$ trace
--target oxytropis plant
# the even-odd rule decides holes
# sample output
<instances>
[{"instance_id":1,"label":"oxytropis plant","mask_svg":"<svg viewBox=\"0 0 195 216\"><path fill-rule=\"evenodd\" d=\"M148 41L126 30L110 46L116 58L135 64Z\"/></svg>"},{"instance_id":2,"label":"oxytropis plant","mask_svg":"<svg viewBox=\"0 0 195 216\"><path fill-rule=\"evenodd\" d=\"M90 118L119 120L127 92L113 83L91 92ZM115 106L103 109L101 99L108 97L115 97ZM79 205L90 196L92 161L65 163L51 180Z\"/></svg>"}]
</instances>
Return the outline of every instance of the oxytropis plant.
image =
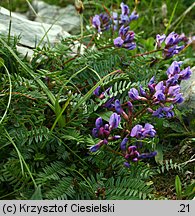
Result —
<instances>
[{"instance_id":1,"label":"oxytropis plant","mask_svg":"<svg viewBox=\"0 0 195 216\"><path fill-rule=\"evenodd\" d=\"M133 20L137 20L139 16L135 10L131 13L129 7L122 2L120 5L121 9L121 13L119 14L116 12L106 13L102 13L98 15L95 15L92 19L92 23L93 27L97 29L98 32L102 32L110 29L113 31L118 31L118 37L114 39L114 45L117 47L122 47L127 49L132 50L136 48L136 45L134 41L134 37L135 35L133 31L129 31L130 26L128 26Z\"/></svg>"},{"instance_id":2,"label":"oxytropis plant","mask_svg":"<svg viewBox=\"0 0 195 216\"><path fill-rule=\"evenodd\" d=\"M95 126L92 131L93 136L100 139L98 143L90 148L91 152L95 152L101 148L101 146L107 146L108 150L110 149L109 145L109 141L120 140L120 152L112 151L124 158L124 164L126 167L130 167L131 163L156 156L157 152L155 150L144 153L142 150L145 144L150 139L156 136L155 126L149 123L136 124L141 116L150 114L154 117L161 118L170 118L174 116L174 105L177 104L182 103L184 99L180 90L180 81L189 79L192 73L189 66L182 70L181 68L182 62L174 61L167 70L167 79L157 82L155 81L155 77L151 77L146 89L139 85L139 89L131 88L128 93L129 100L122 104L120 103L119 99L112 98L105 103L104 107L114 111L109 120L109 123L104 123L102 118L100 117L96 119ZM100 94L100 86L94 91L94 95L100 99L104 99L105 94L109 94L110 88ZM142 107L137 112L133 105L139 102L139 107ZM119 133L119 124L123 126L121 131ZM113 134L115 130L118 134Z\"/></svg>"}]
</instances>

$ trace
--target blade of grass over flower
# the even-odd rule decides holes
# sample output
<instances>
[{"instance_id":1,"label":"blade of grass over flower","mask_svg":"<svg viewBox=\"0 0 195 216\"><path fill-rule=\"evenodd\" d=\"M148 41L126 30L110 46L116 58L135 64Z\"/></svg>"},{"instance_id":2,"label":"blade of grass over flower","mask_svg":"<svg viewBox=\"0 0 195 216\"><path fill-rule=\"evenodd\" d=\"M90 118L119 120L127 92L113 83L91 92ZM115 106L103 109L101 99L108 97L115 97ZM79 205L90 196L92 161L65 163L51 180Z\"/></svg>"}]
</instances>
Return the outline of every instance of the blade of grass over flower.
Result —
<instances>
[{"instance_id":1,"label":"blade of grass over flower","mask_svg":"<svg viewBox=\"0 0 195 216\"><path fill-rule=\"evenodd\" d=\"M178 3L178 1L177 1L174 7L170 18L167 26L164 33L166 35L169 29L170 29L171 23L174 17L175 13Z\"/></svg>"},{"instance_id":2,"label":"blade of grass over flower","mask_svg":"<svg viewBox=\"0 0 195 216\"><path fill-rule=\"evenodd\" d=\"M15 149L18 155L21 166L21 171L23 176L24 174L24 165L26 169L29 174L30 178L31 178L33 183L36 189L37 187L37 185L33 176L28 166L23 157L21 153L17 147L13 140L9 134L5 128L5 133L8 140L11 142Z\"/></svg>"},{"instance_id":3,"label":"blade of grass over flower","mask_svg":"<svg viewBox=\"0 0 195 216\"><path fill-rule=\"evenodd\" d=\"M70 116L74 116L73 115L76 111L82 104L84 102L90 97L95 89L100 85L101 85L104 80L110 76L120 71L121 70L116 70L107 75L103 77L100 81L96 83L96 85L91 88L78 102L77 104L73 109L70 115Z\"/></svg>"},{"instance_id":4,"label":"blade of grass over flower","mask_svg":"<svg viewBox=\"0 0 195 216\"><path fill-rule=\"evenodd\" d=\"M12 88L11 77L7 68L4 64L4 63L1 62L2 60L0 57L0 64L2 64L5 69L6 72L8 76L9 82L9 97L7 106L5 111L0 121L0 125L1 124L6 116L7 113L11 102L12 92Z\"/></svg>"}]
</instances>

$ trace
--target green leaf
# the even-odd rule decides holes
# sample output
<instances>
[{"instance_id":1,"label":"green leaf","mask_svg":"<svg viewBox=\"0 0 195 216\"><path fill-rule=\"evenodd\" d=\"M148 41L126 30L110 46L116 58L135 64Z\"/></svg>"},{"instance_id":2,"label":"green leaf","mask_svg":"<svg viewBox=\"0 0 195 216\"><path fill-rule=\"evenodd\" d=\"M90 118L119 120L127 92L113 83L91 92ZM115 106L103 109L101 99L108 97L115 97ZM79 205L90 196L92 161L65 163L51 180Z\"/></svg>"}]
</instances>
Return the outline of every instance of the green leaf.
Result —
<instances>
[{"instance_id":1,"label":"green leaf","mask_svg":"<svg viewBox=\"0 0 195 216\"><path fill-rule=\"evenodd\" d=\"M4 61L1 57L0 60L0 68L4 65Z\"/></svg>"},{"instance_id":2,"label":"green leaf","mask_svg":"<svg viewBox=\"0 0 195 216\"><path fill-rule=\"evenodd\" d=\"M175 186L177 197L177 199L181 199L182 192L182 188L181 181L178 175L176 175L175 182Z\"/></svg>"},{"instance_id":3,"label":"green leaf","mask_svg":"<svg viewBox=\"0 0 195 216\"><path fill-rule=\"evenodd\" d=\"M156 163L160 164L161 166L163 163L163 150L162 145L158 144L157 145L155 150L157 151L157 156L156 154L155 159Z\"/></svg>"},{"instance_id":4,"label":"green leaf","mask_svg":"<svg viewBox=\"0 0 195 216\"><path fill-rule=\"evenodd\" d=\"M42 194L41 189L41 185L39 185L35 190L35 191L30 199L31 200L42 200Z\"/></svg>"},{"instance_id":5,"label":"green leaf","mask_svg":"<svg viewBox=\"0 0 195 216\"><path fill-rule=\"evenodd\" d=\"M98 113L97 116L101 117L103 120L108 121L109 121L110 117L113 113L112 111L105 111L107 112Z\"/></svg>"}]
</instances>

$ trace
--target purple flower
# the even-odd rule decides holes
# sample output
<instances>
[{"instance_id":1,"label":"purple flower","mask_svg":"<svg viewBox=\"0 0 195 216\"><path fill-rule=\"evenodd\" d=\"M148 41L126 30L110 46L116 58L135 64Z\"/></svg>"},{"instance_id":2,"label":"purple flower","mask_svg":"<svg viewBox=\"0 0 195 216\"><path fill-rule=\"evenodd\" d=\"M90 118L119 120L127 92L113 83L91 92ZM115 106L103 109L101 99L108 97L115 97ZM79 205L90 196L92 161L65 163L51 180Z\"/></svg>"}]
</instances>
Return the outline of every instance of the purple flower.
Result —
<instances>
[{"instance_id":1,"label":"purple flower","mask_svg":"<svg viewBox=\"0 0 195 216\"><path fill-rule=\"evenodd\" d=\"M128 108L128 110L132 112L133 108L133 104L129 101L127 102Z\"/></svg>"},{"instance_id":2,"label":"purple flower","mask_svg":"<svg viewBox=\"0 0 195 216\"><path fill-rule=\"evenodd\" d=\"M150 80L148 84L148 87L151 93L153 93L155 89L155 77L153 76Z\"/></svg>"},{"instance_id":3,"label":"purple flower","mask_svg":"<svg viewBox=\"0 0 195 216\"><path fill-rule=\"evenodd\" d=\"M119 34L121 37L125 37L129 30L129 26L125 27L123 24L119 30Z\"/></svg>"},{"instance_id":4,"label":"purple flower","mask_svg":"<svg viewBox=\"0 0 195 216\"><path fill-rule=\"evenodd\" d=\"M102 105L105 107L109 109L114 108L114 105L112 103L114 102L115 98L114 97L110 98L105 104Z\"/></svg>"},{"instance_id":5,"label":"purple flower","mask_svg":"<svg viewBox=\"0 0 195 216\"><path fill-rule=\"evenodd\" d=\"M139 155L138 158L139 159L146 159L151 158L157 155L157 153L155 150L154 152L148 153L144 153Z\"/></svg>"},{"instance_id":6,"label":"purple flower","mask_svg":"<svg viewBox=\"0 0 195 216\"><path fill-rule=\"evenodd\" d=\"M92 19L92 23L94 27L98 30L99 33L101 30L100 25L101 27L100 16L99 15L95 15Z\"/></svg>"},{"instance_id":7,"label":"purple flower","mask_svg":"<svg viewBox=\"0 0 195 216\"><path fill-rule=\"evenodd\" d=\"M137 89L133 88L129 90L131 91L128 92L129 99L130 98L133 100L138 100L142 97L140 97Z\"/></svg>"},{"instance_id":8,"label":"purple flower","mask_svg":"<svg viewBox=\"0 0 195 216\"><path fill-rule=\"evenodd\" d=\"M176 85L178 83L179 75L177 74L169 78L166 82L166 86L168 87L174 85Z\"/></svg>"},{"instance_id":9,"label":"purple flower","mask_svg":"<svg viewBox=\"0 0 195 216\"><path fill-rule=\"evenodd\" d=\"M126 150L126 145L128 141L128 138L126 136L122 141L120 145L121 150L124 151Z\"/></svg>"},{"instance_id":10,"label":"purple flower","mask_svg":"<svg viewBox=\"0 0 195 216\"><path fill-rule=\"evenodd\" d=\"M99 86L94 90L93 94L97 96L101 95L100 94L100 92L99 92L101 87Z\"/></svg>"},{"instance_id":11,"label":"purple flower","mask_svg":"<svg viewBox=\"0 0 195 216\"><path fill-rule=\"evenodd\" d=\"M185 40L185 35L184 34L178 35L177 33L173 32L171 32L167 37L165 41L166 47L167 47L178 44L180 42Z\"/></svg>"},{"instance_id":12,"label":"purple flower","mask_svg":"<svg viewBox=\"0 0 195 216\"><path fill-rule=\"evenodd\" d=\"M165 59L171 58L173 55L177 54L182 50L184 49L185 45L181 45L180 47L179 43L182 41L186 43L187 42L186 39L185 35L183 34L180 35L174 32L171 32L167 37L164 35L162 35L162 36L158 34L156 37L156 43L158 48L160 48L163 41L165 40L165 46L163 51L163 55Z\"/></svg>"},{"instance_id":13,"label":"purple flower","mask_svg":"<svg viewBox=\"0 0 195 216\"><path fill-rule=\"evenodd\" d=\"M123 15L129 15L129 11L130 13L129 8L129 7L122 2L120 5L121 6L122 14Z\"/></svg>"},{"instance_id":14,"label":"purple flower","mask_svg":"<svg viewBox=\"0 0 195 216\"><path fill-rule=\"evenodd\" d=\"M119 37L115 38L114 41L114 45L117 47L123 47L129 50L132 50L136 48L136 44L133 42L135 35L136 34L132 31L129 31L129 26L125 27L123 24L119 30Z\"/></svg>"},{"instance_id":15,"label":"purple flower","mask_svg":"<svg viewBox=\"0 0 195 216\"><path fill-rule=\"evenodd\" d=\"M174 103L181 103L185 100L184 99L181 93L180 94L176 94L174 98L171 100L169 101L172 101Z\"/></svg>"},{"instance_id":16,"label":"purple flower","mask_svg":"<svg viewBox=\"0 0 195 216\"><path fill-rule=\"evenodd\" d=\"M150 137L154 137L156 135L156 131L154 130L154 126L148 123L146 123L144 127L141 125L139 125L139 124L133 127L130 134L131 137L141 138Z\"/></svg>"},{"instance_id":17,"label":"purple flower","mask_svg":"<svg viewBox=\"0 0 195 216\"><path fill-rule=\"evenodd\" d=\"M180 60L180 62L174 61L171 65L167 70L167 74L170 79L170 76L172 76L179 73L180 71L180 67L182 63Z\"/></svg>"},{"instance_id":18,"label":"purple flower","mask_svg":"<svg viewBox=\"0 0 195 216\"><path fill-rule=\"evenodd\" d=\"M135 36L135 33L133 31L129 31L125 34L125 38L124 43L129 43L133 41Z\"/></svg>"},{"instance_id":19,"label":"purple flower","mask_svg":"<svg viewBox=\"0 0 195 216\"><path fill-rule=\"evenodd\" d=\"M90 151L93 152L97 152L95 151L99 150L100 147L104 144L104 140L101 140L101 141L93 146L90 147Z\"/></svg>"},{"instance_id":20,"label":"purple flower","mask_svg":"<svg viewBox=\"0 0 195 216\"><path fill-rule=\"evenodd\" d=\"M134 50L136 47L136 43L132 42L130 43L128 43L124 44L124 48L125 48L129 50Z\"/></svg>"},{"instance_id":21,"label":"purple flower","mask_svg":"<svg viewBox=\"0 0 195 216\"><path fill-rule=\"evenodd\" d=\"M156 91L156 93L154 95L155 98L159 101L165 101L165 96L162 90L160 90Z\"/></svg>"},{"instance_id":22,"label":"purple flower","mask_svg":"<svg viewBox=\"0 0 195 216\"><path fill-rule=\"evenodd\" d=\"M132 20L136 20L140 17L139 16L136 11L133 11L130 16L129 19L130 23Z\"/></svg>"},{"instance_id":23,"label":"purple flower","mask_svg":"<svg viewBox=\"0 0 195 216\"><path fill-rule=\"evenodd\" d=\"M154 130L154 126L148 123L146 123L144 127L144 129L142 135L144 137L154 137L156 135L156 131Z\"/></svg>"},{"instance_id":24,"label":"purple flower","mask_svg":"<svg viewBox=\"0 0 195 216\"><path fill-rule=\"evenodd\" d=\"M180 87L179 85L173 85L175 86L170 86L168 90L168 95L170 96L174 96L179 93L181 88Z\"/></svg>"},{"instance_id":25,"label":"purple flower","mask_svg":"<svg viewBox=\"0 0 195 216\"><path fill-rule=\"evenodd\" d=\"M119 135L115 135L112 137L108 139L113 141L114 139L114 141L120 139L122 137Z\"/></svg>"},{"instance_id":26,"label":"purple flower","mask_svg":"<svg viewBox=\"0 0 195 216\"><path fill-rule=\"evenodd\" d=\"M156 41L158 48L160 48L162 43L165 39L166 37L166 36L164 33L163 35L157 34L156 37Z\"/></svg>"},{"instance_id":27,"label":"purple flower","mask_svg":"<svg viewBox=\"0 0 195 216\"><path fill-rule=\"evenodd\" d=\"M131 131L130 135L131 137L135 137L140 138L142 136L142 132L143 126L138 124L139 125L134 126Z\"/></svg>"},{"instance_id":28,"label":"purple flower","mask_svg":"<svg viewBox=\"0 0 195 216\"><path fill-rule=\"evenodd\" d=\"M174 112L172 111L173 107L173 105L169 106L171 107L161 107L157 109L157 110L153 112L153 116L160 118L161 118L165 117L170 118L174 116Z\"/></svg>"},{"instance_id":29,"label":"purple flower","mask_svg":"<svg viewBox=\"0 0 195 216\"><path fill-rule=\"evenodd\" d=\"M98 129L97 128L93 128L92 133L93 136L97 138L98 138L99 134L98 136Z\"/></svg>"},{"instance_id":30,"label":"purple flower","mask_svg":"<svg viewBox=\"0 0 195 216\"><path fill-rule=\"evenodd\" d=\"M115 101L115 109L118 114L121 114L122 110L123 111L121 107L120 101L118 99L116 100Z\"/></svg>"},{"instance_id":31,"label":"purple flower","mask_svg":"<svg viewBox=\"0 0 195 216\"><path fill-rule=\"evenodd\" d=\"M128 162L124 162L124 166L127 166L125 167L130 168L130 164Z\"/></svg>"},{"instance_id":32,"label":"purple flower","mask_svg":"<svg viewBox=\"0 0 195 216\"><path fill-rule=\"evenodd\" d=\"M182 80L186 80L190 78L192 73L192 70L191 72L190 67L187 67L187 68L181 71L179 75L180 75L180 79Z\"/></svg>"},{"instance_id":33,"label":"purple flower","mask_svg":"<svg viewBox=\"0 0 195 216\"><path fill-rule=\"evenodd\" d=\"M124 42L124 40L120 37L118 37L114 39L114 45L117 47L122 47L122 46Z\"/></svg>"},{"instance_id":34,"label":"purple flower","mask_svg":"<svg viewBox=\"0 0 195 216\"><path fill-rule=\"evenodd\" d=\"M146 94L146 93L142 86L139 87L139 88L141 96L144 96L145 98Z\"/></svg>"},{"instance_id":35,"label":"purple flower","mask_svg":"<svg viewBox=\"0 0 195 216\"><path fill-rule=\"evenodd\" d=\"M95 125L98 130L101 129L99 128L103 126L103 122L101 117L100 117L96 119Z\"/></svg>"},{"instance_id":36,"label":"purple flower","mask_svg":"<svg viewBox=\"0 0 195 216\"><path fill-rule=\"evenodd\" d=\"M112 129L117 128L119 124L121 119L120 115L116 114L118 113L113 113L110 117L109 121L110 129Z\"/></svg>"},{"instance_id":37,"label":"purple flower","mask_svg":"<svg viewBox=\"0 0 195 216\"><path fill-rule=\"evenodd\" d=\"M138 156L141 154L137 151L137 147L135 146L129 146L127 150L127 152L124 157L126 158L124 159L131 160L133 162L137 162L138 160Z\"/></svg>"},{"instance_id":38,"label":"purple flower","mask_svg":"<svg viewBox=\"0 0 195 216\"><path fill-rule=\"evenodd\" d=\"M108 30L110 27L110 19L108 15L109 14L98 14L100 15L95 15L92 19L92 24L98 31L99 32L106 30Z\"/></svg>"}]
</instances>

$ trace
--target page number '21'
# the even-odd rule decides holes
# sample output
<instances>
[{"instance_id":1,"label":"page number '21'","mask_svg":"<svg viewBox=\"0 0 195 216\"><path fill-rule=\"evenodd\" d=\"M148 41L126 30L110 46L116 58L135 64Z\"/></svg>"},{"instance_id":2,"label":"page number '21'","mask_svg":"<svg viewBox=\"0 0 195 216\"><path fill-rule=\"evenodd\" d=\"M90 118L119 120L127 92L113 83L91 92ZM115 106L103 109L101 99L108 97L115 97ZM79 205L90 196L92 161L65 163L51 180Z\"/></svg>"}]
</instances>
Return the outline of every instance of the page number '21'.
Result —
<instances>
[{"instance_id":1,"label":"page number '21'","mask_svg":"<svg viewBox=\"0 0 195 216\"><path fill-rule=\"evenodd\" d=\"M186 212L190 212L190 208L189 204L185 205L187 204L180 204L180 210L177 212L184 212L182 213Z\"/></svg>"}]
</instances>

